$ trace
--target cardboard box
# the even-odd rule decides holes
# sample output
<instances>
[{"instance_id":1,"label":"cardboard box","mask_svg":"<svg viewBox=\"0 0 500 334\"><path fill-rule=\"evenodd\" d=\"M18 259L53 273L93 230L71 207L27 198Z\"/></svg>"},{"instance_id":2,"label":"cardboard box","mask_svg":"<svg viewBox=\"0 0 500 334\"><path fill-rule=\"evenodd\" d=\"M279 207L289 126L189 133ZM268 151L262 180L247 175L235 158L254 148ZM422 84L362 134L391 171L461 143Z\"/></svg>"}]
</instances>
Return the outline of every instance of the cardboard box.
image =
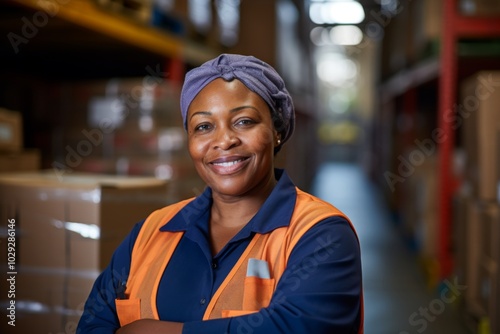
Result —
<instances>
[{"instance_id":1,"label":"cardboard box","mask_svg":"<svg viewBox=\"0 0 500 334\"><path fill-rule=\"evenodd\" d=\"M458 282L464 283L468 280L466 279L468 262L467 259L468 255L467 238L468 215L469 203L471 203L471 199L465 194L457 192L453 198L452 211L453 209L453 226L452 247L452 251L454 259L454 272L457 277Z\"/></svg>"},{"instance_id":2,"label":"cardboard box","mask_svg":"<svg viewBox=\"0 0 500 334\"><path fill-rule=\"evenodd\" d=\"M76 328L72 331L66 331L64 328L65 319L63 315L52 312L45 312L35 313L23 310L16 310L16 326L14 327L7 324L7 318L4 319L0 325L0 330L2 333L13 334L38 333L42 334L58 333L56 334L65 333L75 333Z\"/></svg>"},{"instance_id":3,"label":"cardboard box","mask_svg":"<svg viewBox=\"0 0 500 334\"><path fill-rule=\"evenodd\" d=\"M500 253L498 239L499 239L500 207L493 203L470 198L466 204L467 215L465 233L465 244L459 245L466 257L465 270L465 279L464 284L469 287L465 292L466 309L475 316L480 317L491 316L496 312L498 303L498 262ZM491 321L496 318L490 318Z\"/></svg>"},{"instance_id":4,"label":"cardboard box","mask_svg":"<svg viewBox=\"0 0 500 334\"><path fill-rule=\"evenodd\" d=\"M15 152L20 151L23 146L23 142L22 138L23 134L22 129L22 115L18 112L0 108L0 151Z\"/></svg>"},{"instance_id":5,"label":"cardboard box","mask_svg":"<svg viewBox=\"0 0 500 334\"><path fill-rule=\"evenodd\" d=\"M381 73L383 77L387 78L404 69L408 64L409 47L410 43L408 42L410 34L410 11L405 7L395 16L390 19L385 19L382 15L382 19L378 19L380 15L373 16L375 20L379 25L381 29L384 33L382 41L382 48L383 56L381 60Z\"/></svg>"},{"instance_id":6,"label":"cardboard box","mask_svg":"<svg viewBox=\"0 0 500 334\"><path fill-rule=\"evenodd\" d=\"M498 105L500 105L500 89L492 83L500 81L500 71L482 71L463 81L461 88L461 104L459 118L456 124L462 126L464 146L467 158L466 167L466 177L472 186L472 192L473 196L479 199L489 201L495 201L497 197L497 181L496 168L495 164L498 158L500 148L495 139L500 123L500 114L498 111Z\"/></svg>"},{"instance_id":7,"label":"cardboard box","mask_svg":"<svg viewBox=\"0 0 500 334\"><path fill-rule=\"evenodd\" d=\"M401 195L402 207L403 228L408 235L414 242L415 247L420 257L427 260L437 258L438 248L438 217L437 182L437 158L435 155L427 156L420 152L418 148L414 147L406 152L404 159L412 162L417 153L423 159L421 164L415 167L414 171L405 181L402 185L402 191Z\"/></svg>"},{"instance_id":8,"label":"cardboard box","mask_svg":"<svg viewBox=\"0 0 500 334\"><path fill-rule=\"evenodd\" d=\"M24 271L19 270L15 278L15 286L16 290L15 297L15 311L16 316L15 327L7 325L6 321L2 321L0 325L1 333L61 333L62 314L56 311L64 306L64 277L61 271L51 274L41 270L37 271L30 270ZM6 296L1 295L1 299L2 305L9 301Z\"/></svg>"},{"instance_id":9,"label":"cardboard box","mask_svg":"<svg viewBox=\"0 0 500 334\"><path fill-rule=\"evenodd\" d=\"M480 261L480 254L481 250L480 243L480 206L476 199L468 198L466 205L467 221L465 229L465 244L459 246L464 247L466 254L465 260L466 262L465 285L471 287L465 291L466 308L473 314L479 313L476 306L476 300L478 283L478 268Z\"/></svg>"},{"instance_id":10,"label":"cardboard box","mask_svg":"<svg viewBox=\"0 0 500 334\"><path fill-rule=\"evenodd\" d=\"M500 226L499 228L500 220L500 206L495 203L485 203L481 206L480 213L480 220L481 238L480 242L481 246L481 258L497 262L500 261Z\"/></svg>"},{"instance_id":11,"label":"cardboard box","mask_svg":"<svg viewBox=\"0 0 500 334\"><path fill-rule=\"evenodd\" d=\"M16 298L24 308L18 308L16 312L19 323L15 330L21 333L54 333L67 332L68 328L75 328L95 279L109 262L113 252L136 223L144 219L153 211L167 204L167 182L149 177L124 177L84 174L57 175L52 171L42 171L35 173L4 174L0 176L0 209L1 247L5 246L8 219L15 219L16 247L16 286L19 293ZM1 273L0 291L6 291L5 273ZM1 294L0 305L8 304L7 294ZM1 257L0 266L5 267L7 257ZM2 333L11 329L2 328Z\"/></svg>"},{"instance_id":12,"label":"cardboard box","mask_svg":"<svg viewBox=\"0 0 500 334\"><path fill-rule=\"evenodd\" d=\"M424 56L424 54L430 47L433 42L440 39L442 30L442 19L443 5L442 1L428 0L423 0L419 1L411 1L408 5L410 8L410 15L411 25L409 37L407 43L409 50L409 56L412 61L416 61Z\"/></svg>"},{"instance_id":13,"label":"cardboard box","mask_svg":"<svg viewBox=\"0 0 500 334\"><path fill-rule=\"evenodd\" d=\"M167 204L167 187L165 181L149 177L119 177L85 174L72 174L60 178L52 171L44 171L39 173L7 174L0 176L0 204L3 214L12 216L3 218L5 222L9 218L17 217L19 252L18 265L43 267L102 270L110 259L114 249L137 222L145 218L154 210Z\"/></svg>"},{"instance_id":14,"label":"cardboard box","mask_svg":"<svg viewBox=\"0 0 500 334\"><path fill-rule=\"evenodd\" d=\"M498 333L497 323L498 315L498 263L486 260L481 262L478 267L478 277L477 286L475 289L477 292L477 304L482 314L490 320L491 333Z\"/></svg>"},{"instance_id":15,"label":"cardboard box","mask_svg":"<svg viewBox=\"0 0 500 334\"><path fill-rule=\"evenodd\" d=\"M41 155L39 150L33 149L17 152L6 152L0 154L0 173L25 172L38 171L41 167Z\"/></svg>"},{"instance_id":16,"label":"cardboard box","mask_svg":"<svg viewBox=\"0 0 500 334\"><path fill-rule=\"evenodd\" d=\"M2 322L0 326L1 333L74 333L80 317L96 276L82 276L75 272L66 272L58 270L42 269L30 269L20 271L16 277L16 325L14 329Z\"/></svg>"},{"instance_id":17,"label":"cardboard box","mask_svg":"<svg viewBox=\"0 0 500 334\"><path fill-rule=\"evenodd\" d=\"M498 152L495 157L496 157L496 175L497 193L497 203L500 204L500 152ZM500 126L498 129L496 139L497 137L496 144L496 145L499 149L500 147Z\"/></svg>"}]
</instances>

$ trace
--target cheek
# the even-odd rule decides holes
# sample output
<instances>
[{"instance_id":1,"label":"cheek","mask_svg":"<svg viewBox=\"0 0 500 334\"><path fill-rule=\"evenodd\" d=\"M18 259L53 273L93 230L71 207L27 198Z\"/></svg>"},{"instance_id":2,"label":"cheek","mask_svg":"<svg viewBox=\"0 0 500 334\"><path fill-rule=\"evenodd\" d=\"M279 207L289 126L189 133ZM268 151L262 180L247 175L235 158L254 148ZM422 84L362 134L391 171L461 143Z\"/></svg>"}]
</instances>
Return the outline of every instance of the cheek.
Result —
<instances>
[{"instance_id":1,"label":"cheek","mask_svg":"<svg viewBox=\"0 0 500 334\"><path fill-rule=\"evenodd\" d=\"M188 150L190 155L193 160L199 160L202 156L203 158L204 152L203 143L195 139L188 139Z\"/></svg>"},{"instance_id":2,"label":"cheek","mask_svg":"<svg viewBox=\"0 0 500 334\"><path fill-rule=\"evenodd\" d=\"M274 152L274 148L275 136L273 132L271 131L263 131L265 132L261 132L252 138L254 139L250 141L252 142L251 143L256 150L259 151L265 152L270 151Z\"/></svg>"}]
</instances>

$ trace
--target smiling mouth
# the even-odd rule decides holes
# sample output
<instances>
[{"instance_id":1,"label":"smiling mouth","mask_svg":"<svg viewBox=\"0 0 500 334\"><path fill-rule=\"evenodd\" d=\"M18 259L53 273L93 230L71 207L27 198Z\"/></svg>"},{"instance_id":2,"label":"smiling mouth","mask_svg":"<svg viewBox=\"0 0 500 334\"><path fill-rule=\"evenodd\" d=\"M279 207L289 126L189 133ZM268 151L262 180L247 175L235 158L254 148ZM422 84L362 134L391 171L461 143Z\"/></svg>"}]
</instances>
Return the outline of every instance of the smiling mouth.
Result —
<instances>
[{"instance_id":1,"label":"smiling mouth","mask_svg":"<svg viewBox=\"0 0 500 334\"><path fill-rule=\"evenodd\" d=\"M225 162L213 162L212 164L216 166L227 167L229 167L237 164L238 163L243 161L247 159L246 158L242 158L237 160Z\"/></svg>"},{"instance_id":2,"label":"smiling mouth","mask_svg":"<svg viewBox=\"0 0 500 334\"><path fill-rule=\"evenodd\" d=\"M246 166L249 159L248 157L235 157L235 160L228 160L224 161L224 159L220 159L212 162L209 164L212 166L212 170L218 174L223 175L230 175L238 172Z\"/></svg>"}]
</instances>

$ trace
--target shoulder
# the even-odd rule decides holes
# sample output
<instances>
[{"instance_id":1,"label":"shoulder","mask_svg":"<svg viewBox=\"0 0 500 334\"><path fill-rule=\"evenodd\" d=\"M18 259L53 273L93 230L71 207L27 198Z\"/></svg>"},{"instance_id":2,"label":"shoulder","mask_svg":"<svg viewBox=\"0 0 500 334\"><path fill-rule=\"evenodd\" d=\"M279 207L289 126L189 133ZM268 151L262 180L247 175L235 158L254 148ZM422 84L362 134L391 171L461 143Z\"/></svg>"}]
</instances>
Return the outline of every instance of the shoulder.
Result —
<instances>
[{"instance_id":1,"label":"shoulder","mask_svg":"<svg viewBox=\"0 0 500 334\"><path fill-rule=\"evenodd\" d=\"M315 220L320 221L329 217L339 216L344 218L344 219L348 220L347 216L340 210L333 205L315 196L301 190L297 187L297 195L296 204L295 208L294 213L295 218L304 218L311 219L316 217Z\"/></svg>"},{"instance_id":2,"label":"shoulder","mask_svg":"<svg viewBox=\"0 0 500 334\"><path fill-rule=\"evenodd\" d=\"M298 256L301 258L306 252L315 252L326 249L330 252L334 250L337 254L334 256L346 257L350 257L357 254L359 255L359 241L356 233L353 227L345 218L338 216L334 216L323 220L316 224L303 234L295 246L292 254L302 254Z\"/></svg>"},{"instance_id":3,"label":"shoulder","mask_svg":"<svg viewBox=\"0 0 500 334\"><path fill-rule=\"evenodd\" d=\"M136 249L149 247L155 243L155 242L163 237L168 237L169 233L161 233L164 225L172 221L173 218L187 205L193 200L193 198L182 201L166 206L151 213L144 222L137 236L137 239L134 246L134 250Z\"/></svg>"},{"instance_id":4,"label":"shoulder","mask_svg":"<svg viewBox=\"0 0 500 334\"><path fill-rule=\"evenodd\" d=\"M164 207L152 212L147 218L142 226L139 236L141 238L150 238L151 236L159 231L161 227L169 222L184 208L191 202L192 202L194 198L190 198Z\"/></svg>"},{"instance_id":5,"label":"shoulder","mask_svg":"<svg viewBox=\"0 0 500 334\"><path fill-rule=\"evenodd\" d=\"M145 225L158 224L165 223L179 212L191 202L195 199L191 198L186 200L185 200L166 206L155 211L150 214L146 220Z\"/></svg>"},{"instance_id":6,"label":"shoulder","mask_svg":"<svg viewBox=\"0 0 500 334\"><path fill-rule=\"evenodd\" d=\"M290 250L294 248L298 241L309 231L322 222L327 222L327 226L332 224L332 218L338 219L342 222L346 222L351 229L352 227L347 216L333 205L318 198L297 188L297 197L295 207L288 227L286 230L286 245L288 245Z\"/></svg>"}]
</instances>

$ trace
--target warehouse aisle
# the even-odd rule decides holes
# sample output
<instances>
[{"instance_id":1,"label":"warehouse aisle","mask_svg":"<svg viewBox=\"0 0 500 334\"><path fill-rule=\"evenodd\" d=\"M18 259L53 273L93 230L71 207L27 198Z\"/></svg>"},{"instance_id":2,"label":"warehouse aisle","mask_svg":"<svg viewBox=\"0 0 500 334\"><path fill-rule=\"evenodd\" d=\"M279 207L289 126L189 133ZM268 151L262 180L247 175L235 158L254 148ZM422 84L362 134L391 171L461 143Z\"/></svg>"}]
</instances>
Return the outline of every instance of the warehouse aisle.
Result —
<instances>
[{"instance_id":1,"label":"warehouse aisle","mask_svg":"<svg viewBox=\"0 0 500 334\"><path fill-rule=\"evenodd\" d=\"M414 255L408 250L392 225L390 216L376 188L369 181L357 165L329 163L320 167L312 192L319 197L335 205L349 216L356 228L361 242L364 282L365 304L365 334L411 334L415 333L440 334L446 333L467 334L461 319L457 316L456 305L450 302L463 293L463 287L454 285L451 279L444 287L445 294L431 291L426 287L424 277Z\"/></svg>"}]
</instances>

